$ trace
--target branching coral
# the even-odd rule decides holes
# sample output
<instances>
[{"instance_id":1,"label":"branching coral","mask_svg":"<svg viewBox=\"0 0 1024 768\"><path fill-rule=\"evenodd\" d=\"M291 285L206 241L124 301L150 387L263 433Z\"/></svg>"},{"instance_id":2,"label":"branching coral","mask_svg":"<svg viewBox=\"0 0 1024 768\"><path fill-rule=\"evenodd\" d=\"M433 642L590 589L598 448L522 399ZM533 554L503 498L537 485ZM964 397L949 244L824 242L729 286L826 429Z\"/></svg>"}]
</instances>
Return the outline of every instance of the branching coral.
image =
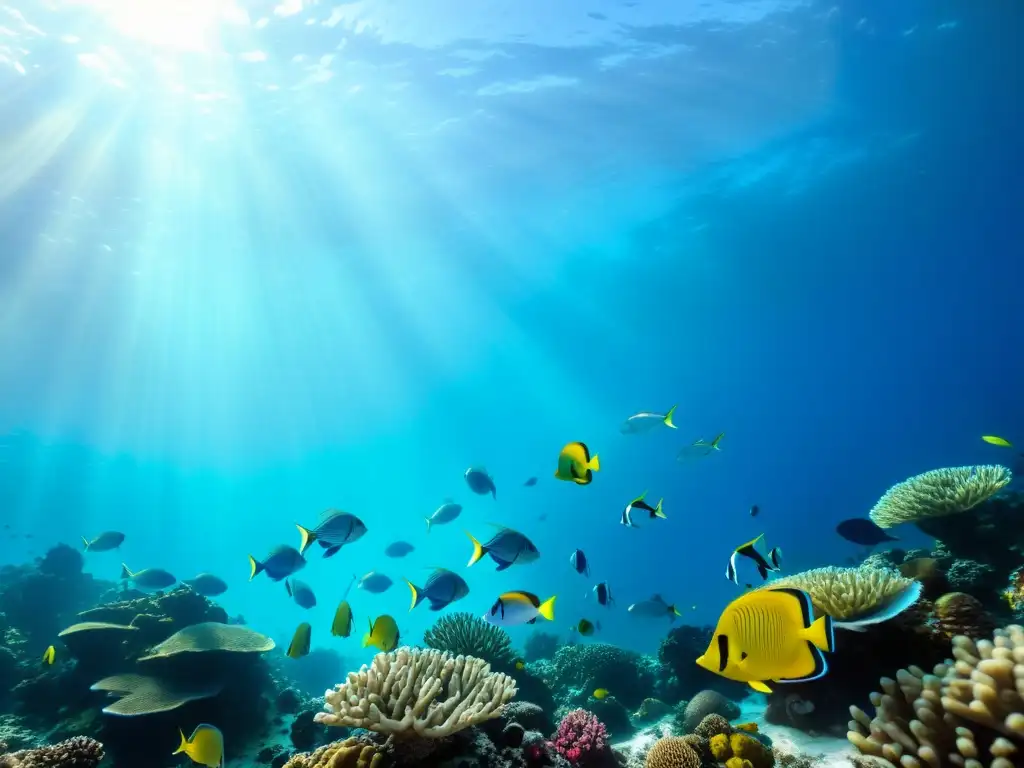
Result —
<instances>
[{"instance_id":1,"label":"branching coral","mask_svg":"<svg viewBox=\"0 0 1024 768\"><path fill-rule=\"evenodd\" d=\"M552 743L556 752L575 765L595 761L607 748L607 730L594 714L582 709L577 709L569 712L564 716L559 724Z\"/></svg>"},{"instance_id":2,"label":"branching coral","mask_svg":"<svg viewBox=\"0 0 1024 768\"><path fill-rule=\"evenodd\" d=\"M953 639L954 662L937 665L931 675L916 667L897 672L896 680L882 678L883 693L873 693L871 699L876 711L874 718L852 706L849 739L863 754L882 758L897 766L941 768L960 766L971 768L1014 768L1019 762L1024 746L1024 699L1020 692L1024 678L1024 628L1013 625L995 631L992 640L975 641L961 635Z\"/></svg>"},{"instance_id":3,"label":"branching coral","mask_svg":"<svg viewBox=\"0 0 1024 768\"><path fill-rule=\"evenodd\" d=\"M997 465L983 465L936 469L912 477L890 488L875 505L870 513L870 518L883 529L903 523L960 513L971 509L994 495L1012 480L1012 472L1005 467Z\"/></svg>"},{"instance_id":4,"label":"branching coral","mask_svg":"<svg viewBox=\"0 0 1024 768\"><path fill-rule=\"evenodd\" d=\"M96 768L104 757L103 745L88 737L76 737L51 746L0 755L0 768L60 768L74 766L78 768Z\"/></svg>"},{"instance_id":5,"label":"branching coral","mask_svg":"<svg viewBox=\"0 0 1024 768\"><path fill-rule=\"evenodd\" d=\"M789 587L803 590L810 595L816 614L826 614L839 622L854 622L865 617L879 615L889 618L895 613L884 610L889 607L904 608L915 602L920 593L921 586L915 580L905 577L895 569L873 567L845 568L829 566L810 570L773 580L763 588Z\"/></svg>"},{"instance_id":6,"label":"branching coral","mask_svg":"<svg viewBox=\"0 0 1024 768\"><path fill-rule=\"evenodd\" d=\"M466 612L457 612L440 617L432 627L424 633L424 646L457 655L471 656L485 661L497 668L507 668L514 662L515 654L512 649L510 637L504 630Z\"/></svg>"},{"instance_id":7,"label":"branching coral","mask_svg":"<svg viewBox=\"0 0 1024 768\"><path fill-rule=\"evenodd\" d=\"M326 712L318 713L316 721L327 725L357 727L383 733L404 734L411 733L430 738L440 738L481 722L500 716L504 705L516 694L516 681L502 673L492 673L488 664L480 659L430 650L403 647L394 652L376 654L370 667L364 665L359 672L349 673L347 681L325 694Z\"/></svg>"}]
</instances>

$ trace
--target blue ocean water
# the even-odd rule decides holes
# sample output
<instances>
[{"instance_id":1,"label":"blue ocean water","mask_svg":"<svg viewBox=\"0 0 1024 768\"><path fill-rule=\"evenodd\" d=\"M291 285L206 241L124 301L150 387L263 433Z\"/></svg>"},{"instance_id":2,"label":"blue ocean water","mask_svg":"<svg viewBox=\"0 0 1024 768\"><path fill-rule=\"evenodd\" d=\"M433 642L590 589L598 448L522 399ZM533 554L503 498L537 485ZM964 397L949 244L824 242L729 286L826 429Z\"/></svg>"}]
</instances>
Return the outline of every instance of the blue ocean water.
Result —
<instances>
[{"instance_id":1,"label":"blue ocean water","mask_svg":"<svg viewBox=\"0 0 1024 768\"><path fill-rule=\"evenodd\" d=\"M403 576L421 585L432 565L455 568L469 580L471 596L448 609L482 614L505 589L559 596L552 630L567 638L580 617L602 621L599 639L650 652L670 625L631 618L625 606L659 592L682 609L685 623L712 623L736 590L723 576L731 548L760 533L783 549L787 571L842 562L861 551L833 533L839 520L864 514L890 485L928 468L1014 460L1014 454L981 442L983 433L1024 441L1021 313L1024 165L1020 4L993 2L499 2L154 2L144 13L116 1L13 0L0 19L0 485L0 561L16 563L111 528L128 535L120 552L87 556L91 573L115 580L121 568L165 567L182 579L210 570L231 584L220 603L285 646L297 622L311 620L315 646L335 647L353 666L370 658L357 637L329 638L332 611L353 575L382 570L397 582L385 595L351 594L357 625L389 612L412 643L436 617L423 605L410 614ZM262 575L250 583L246 556L299 540L294 524L311 525L327 506L358 513L370 533L328 561L314 552L300 577L316 590L319 606L305 612ZM466 569L471 546L462 529L487 537L492 522L520 529L539 546L540 561L497 573L489 560ZM578 439L600 456L602 468L585 488L553 479L559 448ZM631 413L677 405L676 430L624 437L618 427ZM631 530L618 524L623 505L644 490L665 501L666 518ZM675 460L682 445L723 432L722 452L687 464ZM469 465L486 466L496 481L497 499L471 495L462 474ZM466 505L460 520L427 533L423 520L448 496ZM584 595L597 581L608 580L617 603L606 610ZM577 546L591 559L592 579L573 574L567 558ZM384 558L383 548L400 538L417 547L404 561Z\"/></svg>"}]
</instances>

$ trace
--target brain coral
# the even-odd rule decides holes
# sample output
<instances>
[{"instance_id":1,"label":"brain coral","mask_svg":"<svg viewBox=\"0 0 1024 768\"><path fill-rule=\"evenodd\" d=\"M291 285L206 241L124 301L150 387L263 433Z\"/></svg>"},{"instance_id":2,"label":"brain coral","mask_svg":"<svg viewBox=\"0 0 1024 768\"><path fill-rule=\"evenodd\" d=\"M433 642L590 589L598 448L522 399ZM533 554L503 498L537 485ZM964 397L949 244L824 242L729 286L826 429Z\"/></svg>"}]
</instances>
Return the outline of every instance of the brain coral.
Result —
<instances>
[{"instance_id":1,"label":"brain coral","mask_svg":"<svg viewBox=\"0 0 1024 768\"><path fill-rule=\"evenodd\" d=\"M875 567L845 568L830 566L806 571L770 581L760 589L785 587L796 588L808 593L817 612L828 615L838 621L846 621L874 613L900 598L910 589L914 589L918 582L903 576L898 570Z\"/></svg>"},{"instance_id":2,"label":"brain coral","mask_svg":"<svg viewBox=\"0 0 1024 768\"><path fill-rule=\"evenodd\" d=\"M992 640L975 641L960 635L953 640L954 663L939 664L931 675L916 667L899 671L895 680L883 678L881 682L884 693L873 693L871 699L876 711L873 718L854 706L850 709L852 716L848 738L861 752L904 768L962 766L969 768L1013 768L1019 765L1024 743L1024 699L1020 691L1020 682L1024 677L1024 628L1013 625L995 630Z\"/></svg>"},{"instance_id":3,"label":"brain coral","mask_svg":"<svg viewBox=\"0 0 1024 768\"><path fill-rule=\"evenodd\" d=\"M1012 474L1010 470L1000 465L986 465L936 469L914 476L890 488L875 505L870 513L870 518L882 528L888 528L907 522L960 513L971 509L989 498L1011 482Z\"/></svg>"},{"instance_id":4,"label":"brain coral","mask_svg":"<svg viewBox=\"0 0 1024 768\"><path fill-rule=\"evenodd\" d=\"M701 760L699 755L683 737L665 737L657 740L648 752L645 761L645 768L701 768Z\"/></svg>"}]
</instances>

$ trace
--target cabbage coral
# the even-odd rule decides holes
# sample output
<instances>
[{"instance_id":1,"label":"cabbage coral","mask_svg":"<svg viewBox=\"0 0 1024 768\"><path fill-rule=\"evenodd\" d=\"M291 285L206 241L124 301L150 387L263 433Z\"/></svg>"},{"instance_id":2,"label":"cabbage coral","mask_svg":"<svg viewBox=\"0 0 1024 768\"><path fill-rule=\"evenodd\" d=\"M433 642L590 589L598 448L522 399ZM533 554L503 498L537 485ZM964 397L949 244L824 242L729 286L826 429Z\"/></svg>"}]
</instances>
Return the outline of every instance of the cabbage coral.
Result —
<instances>
[{"instance_id":1,"label":"cabbage coral","mask_svg":"<svg viewBox=\"0 0 1024 768\"><path fill-rule=\"evenodd\" d=\"M954 662L937 665L931 675L916 667L898 671L895 680L883 678L881 682L884 693L873 693L870 698L876 710L873 718L854 706L850 710L853 717L849 724L848 739L864 754L884 759L894 766L942 768L956 766L972 768L1015 768L1024 753L1024 702L1018 681L1024 680L1024 628L1012 625L995 631L992 640L975 641L961 635L953 639Z\"/></svg>"},{"instance_id":2,"label":"cabbage coral","mask_svg":"<svg viewBox=\"0 0 1024 768\"><path fill-rule=\"evenodd\" d=\"M1012 472L1005 467L997 465L984 465L937 469L914 476L890 488L875 505L870 513L870 519L884 529L908 522L913 522L927 518L955 514L969 510L986 500L1011 482Z\"/></svg>"},{"instance_id":3,"label":"cabbage coral","mask_svg":"<svg viewBox=\"0 0 1024 768\"><path fill-rule=\"evenodd\" d=\"M920 592L920 584L892 569L867 566L856 568L844 568L830 566L811 570L772 580L760 589L766 589L783 587L799 589L809 594L817 615L827 614L838 622L852 622L873 615L876 620L890 618L915 602Z\"/></svg>"}]
</instances>

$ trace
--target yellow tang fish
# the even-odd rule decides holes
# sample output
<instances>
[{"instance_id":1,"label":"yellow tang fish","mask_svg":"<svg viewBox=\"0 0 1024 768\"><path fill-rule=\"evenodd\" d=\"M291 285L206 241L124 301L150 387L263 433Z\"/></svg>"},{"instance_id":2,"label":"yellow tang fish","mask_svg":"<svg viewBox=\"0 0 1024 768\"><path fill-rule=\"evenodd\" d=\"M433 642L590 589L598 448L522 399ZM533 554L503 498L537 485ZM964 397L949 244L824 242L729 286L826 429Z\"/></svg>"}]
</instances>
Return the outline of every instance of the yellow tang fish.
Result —
<instances>
[{"instance_id":1,"label":"yellow tang fish","mask_svg":"<svg viewBox=\"0 0 1024 768\"><path fill-rule=\"evenodd\" d=\"M337 609L332 623L331 634L338 637L349 637L352 627L352 614L350 606L347 601L343 600L339 605Z\"/></svg>"},{"instance_id":2,"label":"yellow tang fish","mask_svg":"<svg viewBox=\"0 0 1024 768\"><path fill-rule=\"evenodd\" d=\"M514 666L517 671L521 671L521 670L525 669L525 662L521 659L516 659Z\"/></svg>"},{"instance_id":3,"label":"yellow tang fish","mask_svg":"<svg viewBox=\"0 0 1024 768\"><path fill-rule=\"evenodd\" d=\"M1013 447L1011 442L1001 437L995 436L987 435L982 437L983 441L990 444L1001 447L1011 448Z\"/></svg>"},{"instance_id":4,"label":"yellow tang fish","mask_svg":"<svg viewBox=\"0 0 1024 768\"><path fill-rule=\"evenodd\" d=\"M308 655L310 649L311 631L311 625L307 622L303 622L296 629L287 651L287 656L293 659L298 659L304 656Z\"/></svg>"},{"instance_id":5,"label":"yellow tang fish","mask_svg":"<svg viewBox=\"0 0 1024 768\"><path fill-rule=\"evenodd\" d=\"M606 698L609 694L608 690L604 688L598 688L593 692L593 696L595 699L602 700Z\"/></svg>"},{"instance_id":6,"label":"yellow tang fish","mask_svg":"<svg viewBox=\"0 0 1024 768\"><path fill-rule=\"evenodd\" d=\"M571 442L564 446L559 455L558 464L554 477L560 480L571 481L581 485L591 484L593 477L593 472L600 470L599 458L596 454L592 456L587 446L581 442Z\"/></svg>"},{"instance_id":7,"label":"yellow tang fish","mask_svg":"<svg viewBox=\"0 0 1024 768\"><path fill-rule=\"evenodd\" d=\"M758 733L759 729L756 722L745 722L747 723L733 724L732 726L733 730L739 730L744 731L750 733Z\"/></svg>"},{"instance_id":8,"label":"yellow tang fish","mask_svg":"<svg viewBox=\"0 0 1024 768\"><path fill-rule=\"evenodd\" d=\"M196 764L210 768L222 768L224 761L224 746L223 737L219 729L214 726L206 724L199 724L190 737L186 738L183 732L179 730L181 737L181 744L173 754L185 753Z\"/></svg>"},{"instance_id":9,"label":"yellow tang fish","mask_svg":"<svg viewBox=\"0 0 1024 768\"><path fill-rule=\"evenodd\" d=\"M51 644L45 651L43 655L42 660L45 664L50 665L54 664L55 658L55 647Z\"/></svg>"},{"instance_id":10,"label":"yellow tang fish","mask_svg":"<svg viewBox=\"0 0 1024 768\"><path fill-rule=\"evenodd\" d=\"M787 682L801 682L817 679L827 674L828 666L824 653L834 649L832 618L826 615L814 621L811 597L804 591L788 588L764 588L743 595L730 603L720 617L708 649L695 661L699 666L729 679L747 683L757 691L767 693L771 691L764 681Z\"/></svg>"},{"instance_id":11,"label":"yellow tang fish","mask_svg":"<svg viewBox=\"0 0 1024 768\"><path fill-rule=\"evenodd\" d=\"M389 615L381 615L374 621L369 623L369 631L363 638L363 647L373 646L384 652L393 651L398 645L400 638L400 633L395 619Z\"/></svg>"}]
</instances>

